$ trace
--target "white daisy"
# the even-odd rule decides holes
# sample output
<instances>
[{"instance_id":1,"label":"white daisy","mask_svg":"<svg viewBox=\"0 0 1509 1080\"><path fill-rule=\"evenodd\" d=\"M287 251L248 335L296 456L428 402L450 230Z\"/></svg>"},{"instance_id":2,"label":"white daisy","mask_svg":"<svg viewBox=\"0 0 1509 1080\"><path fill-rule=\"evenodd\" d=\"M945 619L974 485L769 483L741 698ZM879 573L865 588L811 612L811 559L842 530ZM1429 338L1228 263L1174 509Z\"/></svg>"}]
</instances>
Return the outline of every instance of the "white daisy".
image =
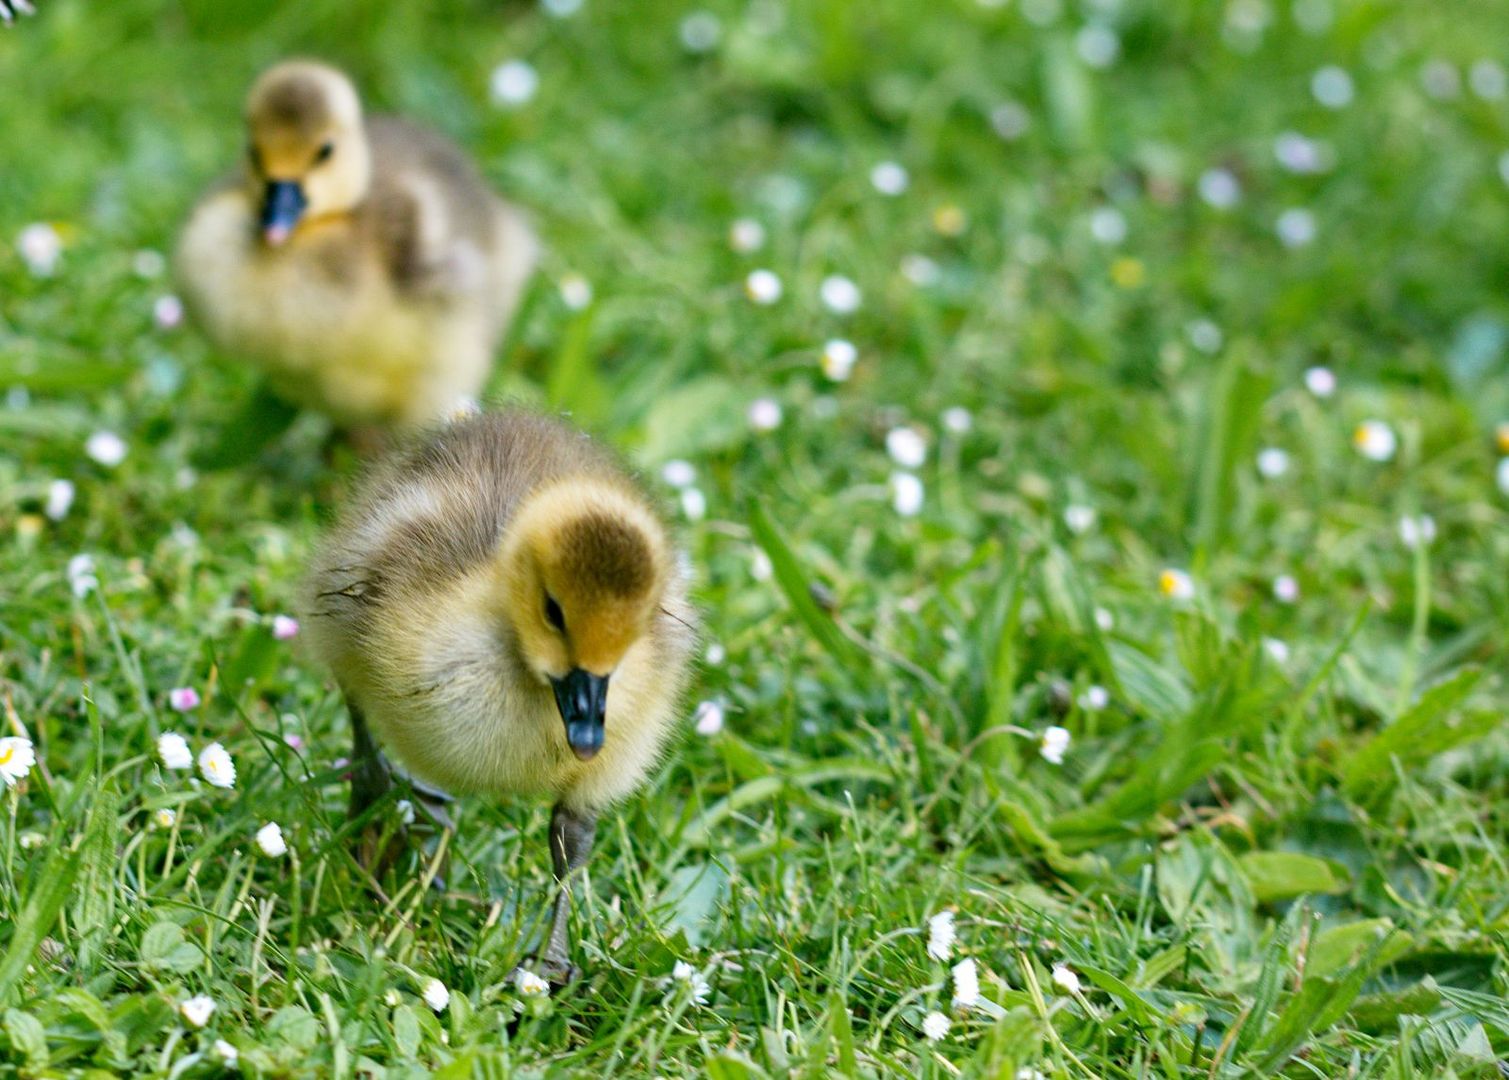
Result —
<instances>
[{"instance_id":1,"label":"white daisy","mask_svg":"<svg viewBox=\"0 0 1509 1080\"><path fill-rule=\"evenodd\" d=\"M431 978L422 986L421 996L426 1005L437 1013L445 1011L450 1001L450 991L439 979Z\"/></svg>"},{"instance_id":2,"label":"white daisy","mask_svg":"<svg viewBox=\"0 0 1509 1080\"><path fill-rule=\"evenodd\" d=\"M708 644L704 653L704 662L711 667L719 667L727 657L726 648L720 643L715 641Z\"/></svg>"},{"instance_id":3,"label":"white daisy","mask_svg":"<svg viewBox=\"0 0 1509 1080\"><path fill-rule=\"evenodd\" d=\"M36 756L32 742L26 738L12 736L0 738L0 782L7 788L13 787L27 776L36 763Z\"/></svg>"},{"instance_id":4,"label":"white daisy","mask_svg":"<svg viewBox=\"0 0 1509 1080\"><path fill-rule=\"evenodd\" d=\"M1109 632L1114 628L1115 622L1114 617L1110 611L1102 607L1095 607L1093 615L1097 627L1103 632Z\"/></svg>"},{"instance_id":5,"label":"white daisy","mask_svg":"<svg viewBox=\"0 0 1509 1080\"><path fill-rule=\"evenodd\" d=\"M514 973L515 990L523 997L538 997L548 995L549 991L549 983L539 975L521 966Z\"/></svg>"},{"instance_id":6,"label":"white daisy","mask_svg":"<svg viewBox=\"0 0 1509 1080\"><path fill-rule=\"evenodd\" d=\"M61 521L68 513L74 502L76 494L75 484L65 479L56 479L50 482L44 509L45 516L54 521Z\"/></svg>"},{"instance_id":7,"label":"white daisy","mask_svg":"<svg viewBox=\"0 0 1509 1080\"><path fill-rule=\"evenodd\" d=\"M153 249L141 249L134 253L132 260L132 270L137 277L147 280L158 278L163 274L167 266L167 260L163 254Z\"/></svg>"},{"instance_id":8,"label":"white daisy","mask_svg":"<svg viewBox=\"0 0 1509 1080\"><path fill-rule=\"evenodd\" d=\"M707 53L716 48L722 38L722 23L716 15L707 11L699 10L688 14L679 24L679 37L684 48L689 52L696 54Z\"/></svg>"},{"instance_id":9,"label":"white daisy","mask_svg":"<svg viewBox=\"0 0 1509 1080\"><path fill-rule=\"evenodd\" d=\"M278 640L288 640L294 637L299 633L300 625L296 619L284 614L274 615L271 628L272 636Z\"/></svg>"},{"instance_id":10,"label":"white daisy","mask_svg":"<svg viewBox=\"0 0 1509 1080\"><path fill-rule=\"evenodd\" d=\"M1397 449L1397 438L1391 427L1383 421L1371 419L1363 422L1354 430L1352 439L1354 446L1360 454L1372 461L1383 462L1389 461L1394 455Z\"/></svg>"},{"instance_id":11,"label":"white daisy","mask_svg":"<svg viewBox=\"0 0 1509 1080\"><path fill-rule=\"evenodd\" d=\"M539 77L534 67L523 60L511 60L498 65L492 72L489 79L489 90L492 103L504 107L517 107L526 103L534 97L539 85Z\"/></svg>"},{"instance_id":12,"label":"white daisy","mask_svg":"<svg viewBox=\"0 0 1509 1080\"><path fill-rule=\"evenodd\" d=\"M103 430L91 434L85 442L86 455L99 464L108 468L115 468L127 457L128 449L126 443L121 437L111 431Z\"/></svg>"},{"instance_id":13,"label":"white daisy","mask_svg":"<svg viewBox=\"0 0 1509 1080\"><path fill-rule=\"evenodd\" d=\"M691 1000L698 1005L706 1005L710 995L710 985L705 977L691 965L684 961L678 961L673 966L672 979L676 982L685 983L689 989Z\"/></svg>"},{"instance_id":14,"label":"white daisy","mask_svg":"<svg viewBox=\"0 0 1509 1080\"><path fill-rule=\"evenodd\" d=\"M287 844L279 824L275 822L268 822L255 833L255 842L262 853L270 858L279 858L286 854L288 850Z\"/></svg>"},{"instance_id":15,"label":"white daisy","mask_svg":"<svg viewBox=\"0 0 1509 1080\"><path fill-rule=\"evenodd\" d=\"M858 285L851 279L842 275L830 275L821 282L819 292L820 299L824 306L834 313L842 315L853 314L862 304L862 293Z\"/></svg>"},{"instance_id":16,"label":"white daisy","mask_svg":"<svg viewBox=\"0 0 1509 1080\"><path fill-rule=\"evenodd\" d=\"M172 770L188 769L192 767L193 759L191 749L183 736L175 732L165 732L158 737L157 750L160 761L165 768Z\"/></svg>"},{"instance_id":17,"label":"white daisy","mask_svg":"<svg viewBox=\"0 0 1509 1080\"><path fill-rule=\"evenodd\" d=\"M1398 529L1401 541L1405 547L1412 550L1421 546L1428 546L1435 540L1437 533L1436 524L1431 516L1423 514L1417 517L1405 516L1400 519Z\"/></svg>"},{"instance_id":18,"label":"white daisy","mask_svg":"<svg viewBox=\"0 0 1509 1080\"><path fill-rule=\"evenodd\" d=\"M174 710L180 712L188 712L198 707L201 703L201 699L197 690L191 687L178 687L170 690L168 695L170 707Z\"/></svg>"},{"instance_id":19,"label":"white daisy","mask_svg":"<svg viewBox=\"0 0 1509 1080\"><path fill-rule=\"evenodd\" d=\"M414 825L416 819L416 809L413 802L408 799L399 799L395 804L395 809L401 823L406 826Z\"/></svg>"},{"instance_id":20,"label":"white daisy","mask_svg":"<svg viewBox=\"0 0 1509 1080\"><path fill-rule=\"evenodd\" d=\"M183 303L176 295L168 294L158 297L154 302L152 311L154 324L159 330L168 331L175 329L182 324L185 312Z\"/></svg>"},{"instance_id":21,"label":"white daisy","mask_svg":"<svg viewBox=\"0 0 1509 1080\"><path fill-rule=\"evenodd\" d=\"M1221 167L1207 169L1197 180L1197 190L1202 200L1215 209L1228 210L1239 202L1241 195L1240 183L1234 174L1228 169Z\"/></svg>"},{"instance_id":22,"label":"white daisy","mask_svg":"<svg viewBox=\"0 0 1509 1080\"><path fill-rule=\"evenodd\" d=\"M1290 648L1283 640L1265 636L1262 641L1263 648L1274 662L1280 665L1286 664L1290 656Z\"/></svg>"},{"instance_id":23,"label":"white daisy","mask_svg":"<svg viewBox=\"0 0 1509 1080\"><path fill-rule=\"evenodd\" d=\"M56 229L50 224L43 222L28 225L19 233L16 243L17 250L30 272L37 277L49 277L55 272L62 252L62 241Z\"/></svg>"},{"instance_id":24,"label":"white daisy","mask_svg":"<svg viewBox=\"0 0 1509 1080\"><path fill-rule=\"evenodd\" d=\"M970 431L973 426L973 417L969 410L961 406L954 406L945 410L940 418L945 429L957 435L961 435Z\"/></svg>"},{"instance_id":25,"label":"white daisy","mask_svg":"<svg viewBox=\"0 0 1509 1080\"><path fill-rule=\"evenodd\" d=\"M208 1022L217 1007L216 1003L209 997L205 995L198 995L182 1001L179 1006L179 1013L192 1027L203 1028Z\"/></svg>"},{"instance_id":26,"label":"white daisy","mask_svg":"<svg viewBox=\"0 0 1509 1080\"><path fill-rule=\"evenodd\" d=\"M831 339L824 345L821 355L821 365L824 376L832 382L842 382L847 381L858 358L857 348L849 341L842 339Z\"/></svg>"},{"instance_id":27,"label":"white daisy","mask_svg":"<svg viewBox=\"0 0 1509 1080\"><path fill-rule=\"evenodd\" d=\"M1065 508L1063 516L1066 527L1074 534L1079 535L1086 533L1095 525L1097 518L1097 512L1093 507L1082 504L1071 504Z\"/></svg>"},{"instance_id":28,"label":"white daisy","mask_svg":"<svg viewBox=\"0 0 1509 1080\"><path fill-rule=\"evenodd\" d=\"M1052 968L1051 977L1054 984L1067 993L1076 994L1080 991L1080 982L1078 976L1066 964L1057 964Z\"/></svg>"},{"instance_id":29,"label":"white daisy","mask_svg":"<svg viewBox=\"0 0 1509 1080\"><path fill-rule=\"evenodd\" d=\"M662 479L671 487L679 489L691 486L696 481L696 469L692 463L683 459L674 459L667 462L662 466L661 473Z\"/></svg>"},{"instance_id":30,"label":"white daisy","mask_svg":"<svg viewBox=\"0 0 1509 1080\"><path fill-rule=\"evenodd\" d=\"M1256 461L1258 471L1265 479L1276 479L1284 475L1290 468L1290 458L1287 452L1279 448L1268 447L1260 451Z\"/></svg>"},{"instance_id":31,"label":"white daisy","mask_svg":"<svg viewBox=\"0 0 1509 1080\"><path fill-rule=\"evenodd\" d=\"M687 487L680 492L679 501L683 516L689 521L696 522L703 520L706 516L707 510L707 500L705 494L699 489L695 487Z\"/></svg>"},{"instance_id":32,"label":"white daisy","mask_svg":"<svg viewBox=\"0 0 1509 1080\"><path fill-rule=\"evenodd\" d=\"M1314 397L1325 399L1333 395L1337 387L1337 381L1333 372L1328 368L1321 366L1315 366L1306 370L1304 374L1304 380L1306 387Z\"/></svg>"},{"instance_id":33,"label":"white daisy","mask_svg":"<svg viewBox=\"0 0 1509 1080\"><path fill-rule=\"evenodd\" d=\"M946 1015L938 1011L931 1011L924 1018L922 1022L922 1030L926 1038L931 1041L939 1041L946 1037L951 1027L951 1021Z\"/></svg>"},{"instance_id":34,"label":"white daisy","mask_svg":"<svg viewBox=\"0 0 1509 1080\"><path fill-rule=\"evenodd\" d=\"M1015 141L1027 133L1031 126L1031 115L1025 107L1016 101L1007 101L996 106L990 113L991 126L999 137L1006 141Z\"/></svg>"},{"instance_id":35,"label":"white daisy","mask_svg":"<svg viewBox=\"0 0 1509 1080\"><path fill-rule=\"evenodd\" d=\"M1457 70L1449 61L1437 58L1426 62L1421 71L1421 86L1427 95L1437 100L1447 100L1456 98L1461 92L1461 79Z\"/></svg>"},{"instance_id":36,"label":"white daisy","mask_svg":"<svg viewBox=\"0 0 1509 1080\"><path fill-rule=\"evenodd\" d=\"M941 271L935 260L919 253L909 253L900 260L900 271L907 281L919 288L925 288L935 285L941 278Z\"/></svg>"},{"instance_id":37,"label":"white daisy","mask_svg":"<svg viewBox=\"0 0 1509 1080\"><path fill-rule=\"evenodd\" d=\"M1313 212L1303 208L1290 208L1280 214L1275 223L1275 230L1281 242L1287 247L1294 249L1306 246L1315 240L1317 232L1317 224Z\"/></svg>"},{"instance_id":38,"label":"white daisy","mask_svg":"<svg viewBox=\"0 0 1509 1080\"><path fill-rule=\"evenodd\" d=\"M725 712L724 707L720 702L713 700L705 700L696 707L693 718L694 729L698 735L709 736L718 734L724 728Z\"/></svg>"},{"instance_id":39,"label":"white daisy","mask_svg":"<svg viewBox=\"0 0 1509 1080\"><path fill-rule=\"evenodd\" d=\"M160 808L152 814L152 824L159 829L171 829L177 820L177 814L172 808Z\"/></svg>"},{"instance_id":40,"label":"white daisy","mask_svg":"<svg viewBox=\"0 0 1509 1080\"><path fill-rule=\"evenodd\" d=\"M198 764L201 775L211 786L228 789L235 787L236 771L232 757L220 742L214 742L203 748L198 757Z\"/></svg>"},{"instance_id":41,"label":"white daisy","mask_svg":"<svg viewBox=\"0 0 1509 1080\"><path fill-rule=\"evenodd\" d=\"M1091 685L1079 696L1079 706L1087 711L1102 711L1109 705L1110 699L1109 693L1105 687L1098 685Z\"/></svg>"},{"instance_id":42,"label":"white daisy","mask_svg":"<svg viewBox=\"0 0 1509 1080\"><path fill-rule=\"evenodd\" d=\"M1195 348L1207 354L1214 354L1219 350L1224 342L1224 335L1220 327L1210 319L1203 318L1193 320L1185 326L1185 332L1191 343Z\"/></svg>"},{"instance_id":43,"label":"white daisy","mask_svg":"<svg viewBox=\"0 0 1509 1080\"><path fill-rule=\"evenodd\" d=\"M740 218L731 223L729 230L728 242L731 249L736 253L747 254L757 251L765 245L766 231L758 221L747 218Z\"/></svg>"},{"instance_id":44,"label":"white daisy","mask_svg":"<svg viewBox=\"0 0 1509 1080\"><path fill-rule=\"evenodd\" d=\"M783 418L783 411L779 402L770 397L763 397L752 402L747 411L747 418L751 427L758 432L766 432L773 431L781 425Z\"/></svg>"},{"instance_id":45,"label":"white daisy","mask_svg":"<svg viewBox=\"0 0 1509 1080\"><path fill-rule=\"evenodd\" d=\"M1274 144L1274 154L1280 165L1289 172L1303 175L1326 171L1328 152L1324 145L1297 132L1285 131L1277 137Z\"/></svg>"},{"instance_id":46,"label":"white daisy","mask_svg":"<svg viewBox=\"0 0 1509 1080\"><path fill-rule=\"evenodd\" d=\"M889 482L892 498L892 506L896 513L903 517L913 517L919 514L923 507L925 496L924 486L920 478L908 472L896 471L891 474Z\"/></svg>"},{"instance_id":47,"label":"white daisy","mask_svg":"<svg viewBox=\"0 0 1509 1080\"><path fill-rule=\"evenodd\" d=\"M1509 495L1509 456L1500 460L1496 468L1496 482L1499 489L1504 495Z\"/></svg>"},{"instance_id":48,"label":"white daisy","mask_svg":"<svg viewBox=\"0 0 1509 1080\"><path fill-rule=\"evenodd\" d=\"M1494 60L1485 58L1474 62L1469 70L1468 82L1474 93L1484 100L1495 101L1503 99L1509 91L1509 78L1503 66Z\"/></svg>"},{"instance_id":49,"label":"white daisy","mask_svg":"<svg viewBox=\"0 0 1509 1080\"><path fill-rule=\"evenodd\" d=\"M1299 599L1300 591L1298 582L1292 575L1282 574L1275 578L1272 585L1273 596L1279 601L1286 604L1294 603Z\"/></svg>"},{"instance_id":50,"label":"white daisy","mask_svg":"<svg viewBox=\"0 0 1509 1080\"><path fill-rule=\"evenodd\" d=\"M1089 230L1095 240L1105 245L1112 246L1122 243L1128 234L1128 227L1124 215L1114 207L1104 206L1093 211L1089 220Z\"/></svg>"},{"instance_id":51,"label":"white daisy","mask_svg":"<svg viewBox=\"0 0 1509 1080\"><path fill-rule=\"evenodd\" d=\"M1159 591L1167 598L1177 601L1188 601L1193 599L1196 591L1193 579L1187 572L1178 569L1168 568L1160 572L1158 580Z\"/></svg>"},{"instance_id":52,"label":"white daisy","mask_svg":"<svg viewBox=\"0 0 1509 1080\"><path fill-rule=\"evenodd\" d=\"M756 548L751 557L750 573L754 581L761 582L768 581L773 574L773 565L767 553L762 549Z\"/></svg>"},{"instance_id":53,"label":"white daisy","mask_svg":"<svg viewBox=\"0 0 1509 1080\"><path fill-rule=\"evenodd\" d=\"M1120 42L1118 36L1109 27L1096 23L1090 23L1079 30L1075 37L1075 47L1082 61L1088 66L1095 69L1104 69L1114 63L1120 52Z\"/></svg>"},{"instance_id":54,"label":"white daisy","mask_svg":"<svg viewBox=\"0 0 1509 1080\"><path fill-rule=\"evenodd\" d=\"M237 1065L239 1058L239 1053L236 1047L223 1039L217 1039L213 1045L213 1051L222 1064L229 1068L233 1068Z\"/></svg>"},{"instance_id":55,"label":"white daisy","mask_svg":"<svg viewBox=\"0 0 1509 1080\"><path fill-rule=\"evenodd\" d=\"M779 301L783 293L783 285L780 278L772 271L764 268L751 271L745 278L745 293L752 302L764 306L769 306Z\"/></svg>"},{"instance_id":56,"label":"white daisy","mask_svg":"<svg viewBox=\"0 0 1509 1080\"><path fill-rule=\"evenodd\" d=\"M875 165L870 172L870 181L875 190L883 195L895 197L903 194L909 186L909 176L907 170L895 161L884 161Z\"/></svg>"},{"instance_id":57,"label":"white daisy","mask_svg":"<svg viewBox=\"0 0 1509 1080\"><path fill-rule=\"evenodd\" d=\"M916 429L902 426L894 428L887 434L885 442L888 454L897 464L907 469L918 469L926 462L927 450L926 441Z\"/></svg>"},{"instance_id":58,"label":"white daisy","mask_svg":"<svg viewBox=\"0 0 1509 1080\"><path fill-rule=\"evenodd\" d=\"M1327 65L1316 71L1312 77L1310 85L1312 94L1321 105L1331 109L1341 109L1350 104L1355 96L1353 81L1349 73L1344 69L1335 65Z\"/></svg>"},{"instance_id":59,"label":"white daisy","mask_svg":"<svg viewBox=\"0 0 1509 1080\"><path fill-rule=\"evenodd\" d=\"M95 574L95 563L91 555L79 553L71 558L67 566L66 575L74 596L81 598L99 586L99 581Z\"/></svg>"},{"instance_id":60,"label":"white daisy","mask_svg":"<svg viewBox=\"0 0 1509 1080\"><path fill-rule=\"evenodd\" d=\"M937 913L930 917L927 923L928 937L926 949L929 956L938 961L948 961L956 938L954 913L948 909Z\"/></svg>"},{"instance_id":61,"label":"white daisy","mask_svg":"<svg viewBox=\"0 0 1509 1080\"><path fill-rule=\"evenodd\" d=\"M952 972L954 987L952 1003L956 1008L971 1009L978 1004L980 994L976 961L971 958L966 958L953 967Z\"/></svg>"},{"instance_id":62,"label":"white daisy","mask_svg":"<svg viewBox=\"0 0 1509 1080\"><path fill-rule=\"evenodd\" d=\"M1051 726L1044 730L1039 742L1039 752L1043 759L1054 765L1062 765L1067 751L1071 742L1071 733L1066 729L1060 726Z\"/></svg>"},{"instance_id":63,"label":"white daisy","mask_svg":"<svg viewBox=\"0 0 1509 1080\"><path fill-rule=\"evenodd\" d=\"M593 298L593 290L590 282L582 274L566 273L558 282L559 293L565 306L572 311L580 311L589 306Z\"/></svg>"}]
</instances>

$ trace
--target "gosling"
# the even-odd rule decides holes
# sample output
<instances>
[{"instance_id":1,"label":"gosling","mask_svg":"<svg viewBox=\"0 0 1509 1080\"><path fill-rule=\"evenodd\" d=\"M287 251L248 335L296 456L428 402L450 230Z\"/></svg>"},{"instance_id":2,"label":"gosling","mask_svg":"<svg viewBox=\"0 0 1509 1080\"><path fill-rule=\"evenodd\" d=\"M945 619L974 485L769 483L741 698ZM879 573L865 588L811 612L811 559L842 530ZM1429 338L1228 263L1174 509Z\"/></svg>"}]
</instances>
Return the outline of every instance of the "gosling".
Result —
<instances>
[{"instance_id":1,"label":"gosling","mask_svg":"<svg viewBox=\"0 0 1509 1080\"><path fill-rule=\"evenodd\" d=\"M353 734L351 816L361 816L393 783L378 743L391 751L416 782L454 794L544 796L554 800L549 835L553 874L559 883L548 940L539 960L545 976L558 985L573 977L568 944L569 876L589 858L598 812L633 791L654 767L679 713L696 638L686 570L648 496L607 449L563 423L522 411L460 419L378 467L322 542L305 586L306 627L314 652L334 673L345 695Z\"/></svg>"},{"instance_id":2,"label":"gosling","mask_svg":"<svg viewBox=\"0 0 1509 1080\"><path fill-rule=\"evenodd\" d=\"M357 91L343 72L302 59L275 65L255 82L247 102L248 149L241 169L209 190L192 212L177 248L176 268L189 310L216 346L264 367L273 391L297 405L322 410L343 427L363 431L415 430L480 396L496 349L536 260L537 244L520 211L494 196L464 153L440 135L393 117L364 118Z\"/></svg>"}]
</instances>

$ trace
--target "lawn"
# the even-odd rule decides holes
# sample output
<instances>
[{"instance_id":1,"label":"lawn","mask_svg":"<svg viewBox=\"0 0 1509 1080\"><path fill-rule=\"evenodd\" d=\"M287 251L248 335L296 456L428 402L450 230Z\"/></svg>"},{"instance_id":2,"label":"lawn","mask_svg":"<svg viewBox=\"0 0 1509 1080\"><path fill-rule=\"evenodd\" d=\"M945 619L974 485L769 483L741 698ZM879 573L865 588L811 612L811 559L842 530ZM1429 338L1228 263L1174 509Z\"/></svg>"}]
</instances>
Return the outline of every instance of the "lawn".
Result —
<instances>
[{"instance_id":1,"label":"lawn","mask_svg":"<svg viewBox=\"0 0 1509 1080\"><path fill-rule=\"evenodd\" d=\"M1489 1077L1509 1058L1509 740L1503 728L1509 546L1509 22L1498 0L1432 4L1350 0L871 0L388 4L37 0L38 14L0 32L0 676L7 735L32 739L39 763L0 802L0 1076L221 1075L366 1076ZM289 54L317 54L351 70L372 106L422 117L469 147L498 188L530 209L548 249L519 324L501 352L490 396L565 411L633 456L678 521L698 578L707 650L680 741L648 788L605 818L574 917L583 980L548 998L509 977L539 940L550 896L545 805L463 802L442 890L434 841L373 882L348 854L342 701L287 625L305 556L360 465L312 415L233 468L195 468L257 388L252 371L178 323L163 259L194 196L242 152L241 96L260 68ZM170 731L234 759L232 788L165 765L157 739Z\"/></svg>"}]
</instances>

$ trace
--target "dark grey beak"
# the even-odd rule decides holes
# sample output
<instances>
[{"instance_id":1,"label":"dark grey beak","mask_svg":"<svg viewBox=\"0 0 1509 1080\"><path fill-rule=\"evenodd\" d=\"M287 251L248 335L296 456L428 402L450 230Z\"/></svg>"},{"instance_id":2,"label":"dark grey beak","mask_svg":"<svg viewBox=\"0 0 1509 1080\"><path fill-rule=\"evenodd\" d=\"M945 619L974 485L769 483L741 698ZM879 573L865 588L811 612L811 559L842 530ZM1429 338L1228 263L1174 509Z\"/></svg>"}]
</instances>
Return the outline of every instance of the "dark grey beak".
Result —
<instances>
[{"instance_id":1,"label":"dark grey beak","mask_svg":"<svg viewBox=\"0 0 1509 1080\"><path fill-rule=\"evenodd\" d=\"M608 677L593 675L580 668L574 668L564 678L551 680L560 713L565 724L567 741L576 757L585 761L595 756L602 747L605 739L605 720Z\"/></svg>"},{"instance_id":2,"label":"dark grey beak","mask_svg":"<svg viewBox=\"0 0 1509 1080\"><path fill-rule=\"evenodd\" d=\"M267 186L260 217L260 224L265 242L271 246L278 246L286 241L307 207L307 200L298 181L270 181Z\"/></svg>"}]
</instances>

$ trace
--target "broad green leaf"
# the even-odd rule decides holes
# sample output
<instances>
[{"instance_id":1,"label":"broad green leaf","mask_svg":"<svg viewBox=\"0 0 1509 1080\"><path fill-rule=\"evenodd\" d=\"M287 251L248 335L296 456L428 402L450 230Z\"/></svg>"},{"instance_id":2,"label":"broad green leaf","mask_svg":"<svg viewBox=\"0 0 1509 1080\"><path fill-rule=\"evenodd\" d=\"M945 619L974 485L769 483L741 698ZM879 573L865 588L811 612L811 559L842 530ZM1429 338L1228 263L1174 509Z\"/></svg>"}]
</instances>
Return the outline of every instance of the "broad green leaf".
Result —
<instances>
[{"instance_id":1,"label":"broad green leaf","mask_svg":"<svg viewBox=\"0 0 1509 1080\"><path fill-rule=\"evenodd\" d=\"M1310 942L1306 962L1306 972L1319 976L1328 976L1337 973L1362 956L1376 950L1378 965L1386 964L1406 952L1412 943L1411 935L1395 929L1391 919L1375 918L1328 927L1315 934Z\"/></svg>"},{"instance_id":2,"label":"broad green leaf","mask_svg":"<svg viewBox=\"0 0 1509 1080\"><path fill-rule=\"evenodd\" d=\"M1483 675L1481 669L1467 668L1426 691L1415 704L1353 754L1343 769L1343 783L1348 794L1355 798L1373 796L1392 786L1394 775L1392 762L1397 759L1403 766L1417 764L1437 754L1483 735L1498 725L1501 717L1496 713L1476 713L1455 721L1451 715L1466 699Z\"/></svg>"},{"instance_id":3,"label":"broad green leaf","mask_svg":"<svg viewBox=\"0 0 1509 1080\"><path fill-rule=\"evenodd\" d=\"M1308 893L1337 893L1345 891L1350 886L1350 876L1343 866L1315 856L1283 851L1255 851L1239 855L1237 862L1255 898L1260 902L1290 899Z\"/></svg>"},{"instance_id":4,"label":"broad green leaf","mask_svg":"<svg viewBox=\"0 0 1509 1080\"><path fill-rule=\"evenodd\" d=\"M749 503L748 516L756 541L770 558L776 581L797 615L827 652L842 666L849 669L857 669L864 659L856 647L840 633L832 617L820 608L812 596L808 580L798 560L777 528L757 501Z\"/></svg>"},{"instance_id":5,"label":"broad green leaf","mask_svg":"<svg viewBox=\"0 0 1509 1080\"><path fill-rule=\"evenodd\" d=\"M28 1013L12 1008L4 1012L4 1026L6 1035L14 1052L20 1055L29 1070L39 1070L46 1067L50 1058L44 1025L35 1017Z\"/></svg>"}]
</instances>

